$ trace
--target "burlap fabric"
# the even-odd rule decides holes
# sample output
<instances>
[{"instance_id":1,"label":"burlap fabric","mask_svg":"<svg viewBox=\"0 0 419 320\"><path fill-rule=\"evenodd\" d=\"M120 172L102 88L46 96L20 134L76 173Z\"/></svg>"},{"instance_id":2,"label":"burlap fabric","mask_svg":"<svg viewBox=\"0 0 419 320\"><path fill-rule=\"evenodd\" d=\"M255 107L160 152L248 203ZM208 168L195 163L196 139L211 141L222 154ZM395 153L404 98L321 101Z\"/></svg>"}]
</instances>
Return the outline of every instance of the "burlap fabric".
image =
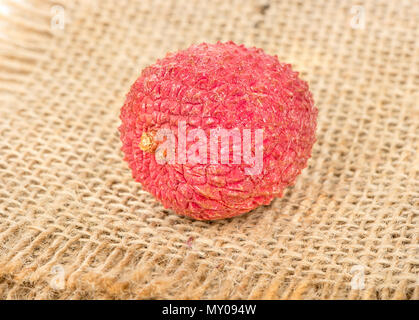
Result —
<instances>
[{"instance_id":1,"label":"burlap fabric","mask_svg":"<svg viewBox=\"0 0 419 320\"><path fill-rule=\"evenodd\" d=\"M419 107L419 69L418 32L419 5L418 1L235 1L213 0L69 1L53 9L53 2L31 0L11 1L5 0L0 16L0 298L47 298L222 299L311 299L419 299L419 173L418 165ZM259 47L293 65L309 83L319 110L318 136L309 165L284 197L241 217L213 222L199 222L177 216L160 205L133 180L120 150L119 111L130 86L143 68L165 54L203 41L212 42L229 40ZM64 8L65 24L63 30L55 19ZM364 14L359 21L354 18L358 11Z\"/></svg>"}]
</instances>

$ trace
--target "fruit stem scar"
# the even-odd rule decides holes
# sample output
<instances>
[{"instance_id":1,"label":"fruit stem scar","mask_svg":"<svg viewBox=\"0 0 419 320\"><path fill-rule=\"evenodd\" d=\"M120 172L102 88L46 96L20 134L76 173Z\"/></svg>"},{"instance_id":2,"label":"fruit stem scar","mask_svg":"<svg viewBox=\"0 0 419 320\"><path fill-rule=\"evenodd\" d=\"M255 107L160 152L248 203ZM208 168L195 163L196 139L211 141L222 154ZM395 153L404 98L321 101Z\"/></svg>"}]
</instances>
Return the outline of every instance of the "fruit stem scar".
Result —
<instances>
[{"instance_id":1,"label":"fruit stem scar","mask_svg":"<svg viewBox=\"0 0 419 320\"><path fill-rule=\"evenodd\" d=\"M141 150L146 152L153 153L156 148L156 144L154 140L154 135L151 133L143 132L141 137L139 146Z\"/></svg>"}]
</instances>

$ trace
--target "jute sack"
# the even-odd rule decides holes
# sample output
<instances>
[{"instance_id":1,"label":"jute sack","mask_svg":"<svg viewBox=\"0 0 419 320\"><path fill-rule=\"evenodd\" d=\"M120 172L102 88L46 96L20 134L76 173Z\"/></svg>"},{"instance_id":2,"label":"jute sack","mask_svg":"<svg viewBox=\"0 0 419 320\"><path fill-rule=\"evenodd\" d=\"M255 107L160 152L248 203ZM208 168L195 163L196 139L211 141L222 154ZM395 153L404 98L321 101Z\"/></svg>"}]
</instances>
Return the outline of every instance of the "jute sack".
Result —
<instances>
[{"instance_id":1,"label":"jute sack","mask_svg":"<svg viewBox=\"0 0 419 320\"><path fill-rule=\"evenodd\" d=\"M30 0L18 2L7 0L3 3L0 29L0 299L84 299L88 298L181 299L418 299L419 178L418 140L419 132L419 68L418 29L419 3L415 1L284 1L94 0L57 2ZM215 42L219 40L260 47L292 65L310 85L319 111L317 141L308 167L281 199L237 218L204 223L180 217L165 209L134 181L120 150L119 132L119 111L130 86L143 68L168 52L185 48L194 43Z\"/></svg>"}]
</instances>

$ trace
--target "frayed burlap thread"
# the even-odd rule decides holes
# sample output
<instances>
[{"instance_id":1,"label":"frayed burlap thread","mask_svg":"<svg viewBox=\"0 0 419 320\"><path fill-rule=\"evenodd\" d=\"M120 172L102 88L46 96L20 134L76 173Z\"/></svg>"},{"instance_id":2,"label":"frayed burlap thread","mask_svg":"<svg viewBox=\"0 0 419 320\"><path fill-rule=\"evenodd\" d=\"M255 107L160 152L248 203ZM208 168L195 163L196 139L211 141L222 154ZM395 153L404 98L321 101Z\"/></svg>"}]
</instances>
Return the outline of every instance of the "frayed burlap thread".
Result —
<instances>
[{"instance_id":1,"label":"frayed burlap thread","mask_svg":"<svg viewBox=\"0 0 419 320\"><path fill-rule=\"evenodd\" d=\"M56 2L31 0L17 2L5 0L11 12L0 25L0 299L7 299L285 299L419 299L419 149L419 69L418 28L419 6L416 1L226 1L152 0L130 1L95 0ZM317 141L308 167L281 199L237 218L211 222L193 221L166 210L134 181L121 153L118 129L120 108L131 85L142 69L170 51L175 51L203 41L214 42L219 40L260 47L292 65L310 85L319 111ZM64 29L53 29L51 23L54 5L62 6L65 14ZM354 18L360 11L365 19L364 27Z\"/></svg>"}]
</instances>

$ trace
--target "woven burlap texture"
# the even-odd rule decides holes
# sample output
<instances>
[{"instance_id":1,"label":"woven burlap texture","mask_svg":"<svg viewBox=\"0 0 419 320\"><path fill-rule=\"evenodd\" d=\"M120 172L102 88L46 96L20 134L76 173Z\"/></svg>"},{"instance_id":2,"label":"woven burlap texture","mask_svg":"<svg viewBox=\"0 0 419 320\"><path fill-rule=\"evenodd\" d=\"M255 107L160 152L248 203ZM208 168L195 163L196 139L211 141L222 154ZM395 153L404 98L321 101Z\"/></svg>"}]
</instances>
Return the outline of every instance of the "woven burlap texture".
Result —
<instances>
[{"instance_id":1,"label":"woven burlap texture","mask_svg":"<svg viewBox=\"0 0 419 320\"><path fill-rule=\"evenodd\" d=\"M31 0L15 2L5 0L10 12L0 23L0 299L80 299L84 298L175 299L419 299L419 170L418 147L419 125L419 69L418 32L419 5L418 1L254 1L126 0L68 1L53 9L54 2ZM135 182L121 152L118 129L120 108L130 87L142 69L164 55L200 42L213 42L229 40L261 48L293 66L309 84L319 111L317 140L308 166L283 198L237 218L210 222L195 221L180 217L165 209ZM63 12L65 19L63 30L55 19Z\"/></svg>"}]
</instances>

